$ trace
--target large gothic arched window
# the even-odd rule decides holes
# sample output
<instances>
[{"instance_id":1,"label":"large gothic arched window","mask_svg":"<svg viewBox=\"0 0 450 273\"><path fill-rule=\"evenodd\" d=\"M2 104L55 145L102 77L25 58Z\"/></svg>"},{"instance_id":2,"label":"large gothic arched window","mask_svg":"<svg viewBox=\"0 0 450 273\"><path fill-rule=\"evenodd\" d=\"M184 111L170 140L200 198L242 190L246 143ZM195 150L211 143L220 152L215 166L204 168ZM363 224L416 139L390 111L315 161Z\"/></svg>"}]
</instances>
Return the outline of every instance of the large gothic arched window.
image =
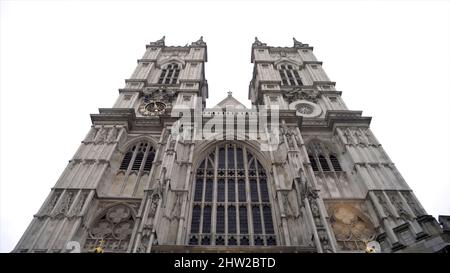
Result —
<instances>
[{"instance_id":1,"label":"large gothic arched window","mask_svg":"<svg viewBox=\"0 0 450 273\"><path fill-rule=\"evenodd\" d=\"M231 143L218 146L207 156L196 170L193 191L193 199L189 240L189 245L225 245L232 246L239 245L244 246L255 245L260 246L277 244L272 215L272 210L270 200L267 173L255 156L245 148Z\"/></svg>"},{"instance_id":2,"label":"large gothic arched window","mask_svg":"<svg viewBox=\"0 0 450 273\"><path fill-rule=\"evenodd\" d=\"M167 65L166 67L162 69L158 82L158 84L176 84L177 82L180 71L179 65L174 63Z\"/></svg>"}]
</instances>

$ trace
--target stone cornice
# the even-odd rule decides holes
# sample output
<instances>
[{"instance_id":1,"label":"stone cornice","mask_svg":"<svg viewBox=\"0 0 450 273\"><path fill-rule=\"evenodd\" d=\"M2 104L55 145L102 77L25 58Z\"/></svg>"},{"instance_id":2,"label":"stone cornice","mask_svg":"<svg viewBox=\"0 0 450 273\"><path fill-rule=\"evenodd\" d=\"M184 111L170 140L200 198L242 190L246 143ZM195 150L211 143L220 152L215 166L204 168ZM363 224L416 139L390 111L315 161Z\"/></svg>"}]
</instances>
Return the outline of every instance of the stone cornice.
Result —
<instances>
[{"instance_id":1,"label":"stone cornice","mask_svg":"<svg viewBox=\"0 0 450 273\"><path fill-rule=\"evenodd\" d=\"M351 123L352 124L356 124L369 126L372 118L370 117L362 117L362 111L340 110L328 110L326 113L324 118L320 118L304 119L302 123L301 129L314 129L314 128L318 129L322 128L323 129L332 130L336 126L343 123L347 124Z\"/></svg>"},{"instance_id":2,"label":"stone cornice","mask_svg":"<svg viewBox=\"0 0 450 273\"><path fill-rule=\"evenodd\" d=\"M372 117L362 117L362 111L340 110L328 110L323 118L305 118L297 115L295 110L279 110L278 114L279 118L289 124L295 124L302 129L315 129L332 130L337 126L344 124L345 126L349 124L369 127ZM180 117L172 117L170 114L158 116L144 117L136 117L135 110L131 108L99 108L99 114L91 114L91 119L94 124L113 124L122 123L129 129L145 129L150 127L161 128L167 124L171 124L177 121ZM201 112L203 125L211 119L219 116L223 117L225 123L231 114L235 117L242 116L245 112L245 123L247 123L252 112L247 112L244 110L233 112L209 111ZM267 121L271 121L271 114L269 110L265 115ZM191 118L199 114L191 109ZM255 112L254 115L258 116Z\"/></svg>"}]
</instances>

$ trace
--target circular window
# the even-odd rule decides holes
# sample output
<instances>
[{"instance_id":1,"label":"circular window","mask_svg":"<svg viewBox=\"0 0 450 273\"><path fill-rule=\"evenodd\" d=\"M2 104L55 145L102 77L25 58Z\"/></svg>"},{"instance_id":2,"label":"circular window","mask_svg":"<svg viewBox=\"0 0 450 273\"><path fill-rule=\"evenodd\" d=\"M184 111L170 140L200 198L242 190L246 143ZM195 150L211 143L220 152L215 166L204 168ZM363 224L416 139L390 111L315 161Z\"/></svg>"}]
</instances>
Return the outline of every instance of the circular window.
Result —
<instances>
[{"instance_id":1,"label":"circular window","mask_svg":"<svg viewBox=\"0 0 450 273\"><path fill-rule=\"evenodd\" d=\"M320 106L316 104L306 100L300 100L292 102L288 107L292 110L296 110L297 115L305 117L315 117L319 116L322 112L322 110Z\"/></svg>"},{"instance_id":2,"label":"circular window","mask_svg":"<svg viewBox=\"0 0 450 273\"><path fill-rule=\"evenodd\" d=\"M312 106L308 104L301 103L296 105L296 108L299 113L309 115L313 113L314 109Z\"/></svg>"}]
</instances>

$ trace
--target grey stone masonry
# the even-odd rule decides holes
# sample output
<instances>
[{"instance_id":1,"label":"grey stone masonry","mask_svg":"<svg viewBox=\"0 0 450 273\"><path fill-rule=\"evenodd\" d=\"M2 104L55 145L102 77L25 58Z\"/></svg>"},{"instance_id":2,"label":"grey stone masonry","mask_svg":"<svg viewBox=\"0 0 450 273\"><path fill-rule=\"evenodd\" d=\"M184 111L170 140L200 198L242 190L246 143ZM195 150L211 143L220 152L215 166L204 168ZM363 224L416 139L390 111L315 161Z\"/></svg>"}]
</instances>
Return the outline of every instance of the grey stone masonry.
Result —
<instances>
[{"instance_id":1,"label":"grey stone masonry","mask_svg":"<svg viewBox=\"0 0 450 273\"><path fill-rule=\"evenodd\" d=\"M91 114L92 124L77 150L15 248L12 252L92 252L96 247L108 252L349 252L365 252L369 242L381 245L379 252L444 252L449 250L450 216L440 216L438 221L426 212L370 128L371 117L362 116L362 112L348 109L336 88L313 53L313 47L295 40L291 47L271 47L256 38L251 48L252 73L248 92L252 107L248 109L230 93L215 108L206 108L208 85L205 76L205 64L207 60L207 46L202 38L184 46L167 46L164 37L148 44L133 73L125 82L113 107L99 109L99 113Z\"/></svg>"}]
</instances>

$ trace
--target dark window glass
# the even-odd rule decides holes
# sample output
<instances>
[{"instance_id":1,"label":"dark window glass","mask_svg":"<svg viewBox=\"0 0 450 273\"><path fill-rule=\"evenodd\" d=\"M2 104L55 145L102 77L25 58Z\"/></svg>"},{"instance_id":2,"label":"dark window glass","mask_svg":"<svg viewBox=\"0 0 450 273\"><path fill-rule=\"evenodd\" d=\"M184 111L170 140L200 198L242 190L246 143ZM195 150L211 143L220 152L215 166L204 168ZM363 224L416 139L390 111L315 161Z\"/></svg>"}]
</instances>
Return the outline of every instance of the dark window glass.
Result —
<instances>
[{"instance_id":1,"label":"dark window glass","mask_svg":"<svg viewBox=\"0 0 450 273\"><path fill-rule=\"evenodd\" d=\"M288 85L288 82L285 74L285 70L283 69L279 71L279 72L282 82L283 85Z\"/></svg>"},{"instance_id":2,"label":"dark window glass","mask_svg":"<svg viewBox=\"0 0 450 273\"><path fill-rule=\"evenodd\" d=\"M189 241L189 245L198 245L198 240L197 236L191 236L190 240Z\"/></svg>"},{"instance_id":3,"label":"dark window glass","mask_svg":"<svg viewBox=\"0 0 450 273\"><path fill-rule=\"evenodd\" d=\"M253 225L254 233L256 234L260 234L262 233L262 229L261 220L260 210L259 206L255 206L257 205L253 206L252 207Z\"/></svg>"},{"instance_id":4,"label":"dark window glass","mask_svg":"<svg viewBox=\"0 0 450 273\"><path fill-rule=\"evenodd\" d=\"M313 171L319 171L319 169L317 165L317 163L314 157L310 155L309 157L309 161L310 160Z\"/></svg>"},{"instance_id":5,"label":"dark window glass","mask_svg":"<svg viewBox=\"0 0 450 273\"><path fill-rule=\"evenodd\" d=\"M121 164L120 169L125 170L127 170L131 160L133 153L133 152L129 151L131 152L127 152L124 157Z\"/></svg>"},{"instance_id":6,"label":"dark window glass","mask_svg":"<svg viewBox=\"0 0 450 273\"><path fill-rule=\"evenodd\" d=\"M210 236L203 236L201 242L202 245L210 245L211 239L210 241Z\"/></svg>"},{"instance_id":7,"label":"dark window glass","mask_svg":"<svg viewBox=\"0 0 450 273\"><path fill-rule=\"evenodd\" d=\"M149 153L145 162L144 167L144 171L150 171L152 166L152 163L154 159L155 154L153 152L149 152Z\"/></svg>"},{"instance_id":8,"label":"dark window glass","mask_svg":"<svg viewBox=\"0 0 450 273\"><path fill-rule=\"evenodd\" d=\"M330 168L326 159L323 155L319 155L319 161L323 171L330 171Z\"/></svg>"},{"instance_id":9,"label":"dark window glass","mask_svg":"<svg viewBox=\"0 0 450 273\"><path fill-rule=\"evenodd\" d=\"M246 206L240 206L239 209L239 214L240 232L241 234L245 234L248 233L248 225L247 210Z\"/></svg>"},{"instance_id":10,"label":"dark window glass","mask_svg":"<svg viewBox=\"0 0 450 273\"><path fill-rule=\"evenodd\" d=\"M260 179L260 187L262 202L269 202L269 196L268 192L267 183L265 179Z\"/></svg>"},{"instance_id":11,"label":"dark window glass","mask_svg":"<svg viewBox=\"0 0 450 273\"><path fill-rule=\"evenodd\" d=\"M250 191L251 201L254 202L258 202L259 200L258 192L257 183L256 179L251 179L250 182Z\"/></svg>"},{"instance_id":12,"label":"dark window glass","mask_svg":"<svg viewBox=\"0 0 450 273\"><path fill-rule=\"evenodd\" d=\"M202 178L198 178L196 181L195 187L194 200L194 201L198 202L202 201L203 185L203 180Z\"/></svg>"},{"instance_id":13,"label":"dark window glass","mask_svg":"<svg viewBox=\"0 0 450 273\"><path fill-rule=\"evenodd\" d=\"M330 160L335 171L342 171L341 167L338 160L334 155L330 155Z\"/></svg>"},{"instance_id":14,"label":"dark window glass","mask_svg":"<svg viewBox=\"0 0 450 273\"><path fill-rule=\"evenodd\" d=\"M235 202L235 183L234 179L229 179L228 182L228 202Z\"/></svg>"},{"instance_id":15,"label":"dark window glass","mask_svg":"<svg viewBox=\"0 0 450 273\"><path fill-rule=\"evenodd\" d=\"M276 238L273 236L268 236L267 239L267 245L276 245Z\"/></svg>"},{"instance_id":16,"label":"dark window glass","mask_svg":"<svg viewBox=\"0 0 450 273\"><path fill-rule=\"evenodd\" d=\"M211 206L206 206L204 207L203 216L203 226L202 233L210 233L211 229Z\"/></svg>"},{"instance_id":17,"label":"dark window glass","mask_svg":"<svg viewBox=\"0 0 450 273\"><path fill-rule=\"evenodd\" d=\"M264 241L262 237L260 236L256 236L255 239L255 245L264 245Z\"/></svg>"},{"instance_id":18,"label":"dark window glass","mask_svg":"<svg viewBox=\"0 0 450 273\"><path fill-rule=\"evenodd\" d=\"M237 166L237 168L240 169L244 168L243 163L243 152L241 148L236 148Z\"/></svg>"},{"instance_id":19,"label":"dark window glass","mask_svg":"<svg viewBox=\"0 0 450 273\"><path fill-rule=\"evenodd\" d=\"M225 150L224 148L220 148L219 151L218 164L218 168L225 168Z\"/></svg>"},{"instance_id":20,"label":"dark window glass","mask_svg":"<svg viewBox=\"0 0 450 273\"><path fill-rule=\"evenodd\" d=\"M235 237L234 236L230 236L228 240L228 245L237 245L237 241Z\"/></svg>"},{"instance_id":21,"label":"dark window glass","mask_svg":"<svg viewBox=\"0 0 450 273\"><path fill-rule=\"evenodd\" d=\"M222 179L221 178L218 182L217 187L217 201L220 202L224 202L225 200L225 181Z\"/></svg>"},{"instance_id":22,"label":"dark window glass","mask_svg":"<svg viewBox=\"0 0 450 273\"><path fill-rule=\"evenodd\" d=\"M139 152L136 156L132 166L132 170L139 170L143 159L144 153L140 152Z\"/></svg>"},{"instance_id":23,"label":"dark window glass","mask_svg":"<svg viewBox=\"0 0 450 273\"><path fill-rule=\"evenodd\" d=\"M192 220L191 225L191 233L198 233L199 231L200 221L201 209L200 205L195 205L193 208Z\"/></svg>"},{"instance_id":24,"label":"dark window glass","mask_svg":"<svg viewBox=\"0 0 450 273\"><path fill-rule=\"evenodd\" d=\"M242 236L240 240L240 245L249 245L249 237L247 236Z\"/></svg>"},{"instance_id":25,"label":"dark window glass","mask_svg":"<svg viewBox=\"0 0 450 273\"><path fill-rule=\"evenodd\" d=\"M290 66L292 65L287 65L287 67L283 65L281 65L279 69L279 73L282 81L282 85L302 85L302 82L296 67Z\"/></svg>"},{"instance_id":26,"label":"dark window glass","mask_svg":"<svg viewBox=\"0 0 450 273\"><path fill-rule=\"evenodd\" d=\"M238 182L238 197L239 202L245 202L246 200L245 182L243 179L242 180L241 178Z\"/></svg>"},{"instance_id":27,"label":"dark window glass","mask_svg":"<svg viewBox=\"0 0 450 273\"><path fill-rule=\"evenodd\" d=\"M211 202L213 197L213 181L212 179L208 179L206 182L205 193L205 197L204 201L207 202Z\"/></svg>"},{"instance_id":28,"label":"dark window glass","mask_svg":"<svg viewBox=\"0 0 450 273\"><path fill-rule=\"evenodd\" d=\"M235 233L236 233L236 207L232 205L228 206L228 233L232 234Z\"/></svg>"},{"instance_id":29,"label":"dark window glass","mask_svg":"<svg viewBox=\"0 0 450 273\"><path fill-rule=\"evenodd\" d=\"M217 207L216 224L216 233L224 233L225 231L225 210L224 206L219 206Z\"/></svg>"},{"instance_id":30,"label":"dark window glass","mask_svg":"<svg viewBox=\"0 0 450 273\"><path fill-rule=\"evenodd\" d=\"M217 156L212 151L194 172L197 176L194 185L193 202L195 202L192 208L191 229L188 243L194 245L209 245L213 243L217 245L248 245L252 244L259 245L276 245L276 239L273 222L266 173L259 161L249 152L244 156L244 150L228 143L217 148ZM249 237L250 225L252 225L255 236ZM136 154L152 147L139 147ZM213 179L216 172L218 181ZM244 162L245 157L248 161Z\"/></svg>"},{"instance_id":31,"label":"dark window glass","mask_svg":"<svg viewBox=\"0 0 450 273\"><path fill-rule=\"evenodd\" d=\"M158 84L162 84L164 80L166 73L167 70L165 69L164 68L161 72L160 77L158 81Z\"/></svg>"},{"instance_id":32,"label":"dark window glass","mask_svg":"<svg viewBox=\"0 0 450 273\"><path fill-rule=\"evenodd\" d=\"M227 150L228 154L227 157L228 155L228 169L233 169L235 168L234 159L234 150L233 146L229 146Z\"/></svg>"},{"instance_id":33,"label":"dark window glass","mask_svg":"<svg viewBox=\"0 0 450 273\"><path fill-rule=\"evenodd\" d=\"M263 208L263 212L265 229L265 233L268 234L273 234L274 232L271 209L269 206L265 205Z\"/></svg>"},{"instance_id":34,"label":"dark window glass","mask_svg":"<svg viewBox=\"0 0 450 273\"><path fill-rule=\"evenodd\" d=\"M216 241L216 245L225 245L225 241L223 236L217 236Z\"/></svg>"}]
</instances>

